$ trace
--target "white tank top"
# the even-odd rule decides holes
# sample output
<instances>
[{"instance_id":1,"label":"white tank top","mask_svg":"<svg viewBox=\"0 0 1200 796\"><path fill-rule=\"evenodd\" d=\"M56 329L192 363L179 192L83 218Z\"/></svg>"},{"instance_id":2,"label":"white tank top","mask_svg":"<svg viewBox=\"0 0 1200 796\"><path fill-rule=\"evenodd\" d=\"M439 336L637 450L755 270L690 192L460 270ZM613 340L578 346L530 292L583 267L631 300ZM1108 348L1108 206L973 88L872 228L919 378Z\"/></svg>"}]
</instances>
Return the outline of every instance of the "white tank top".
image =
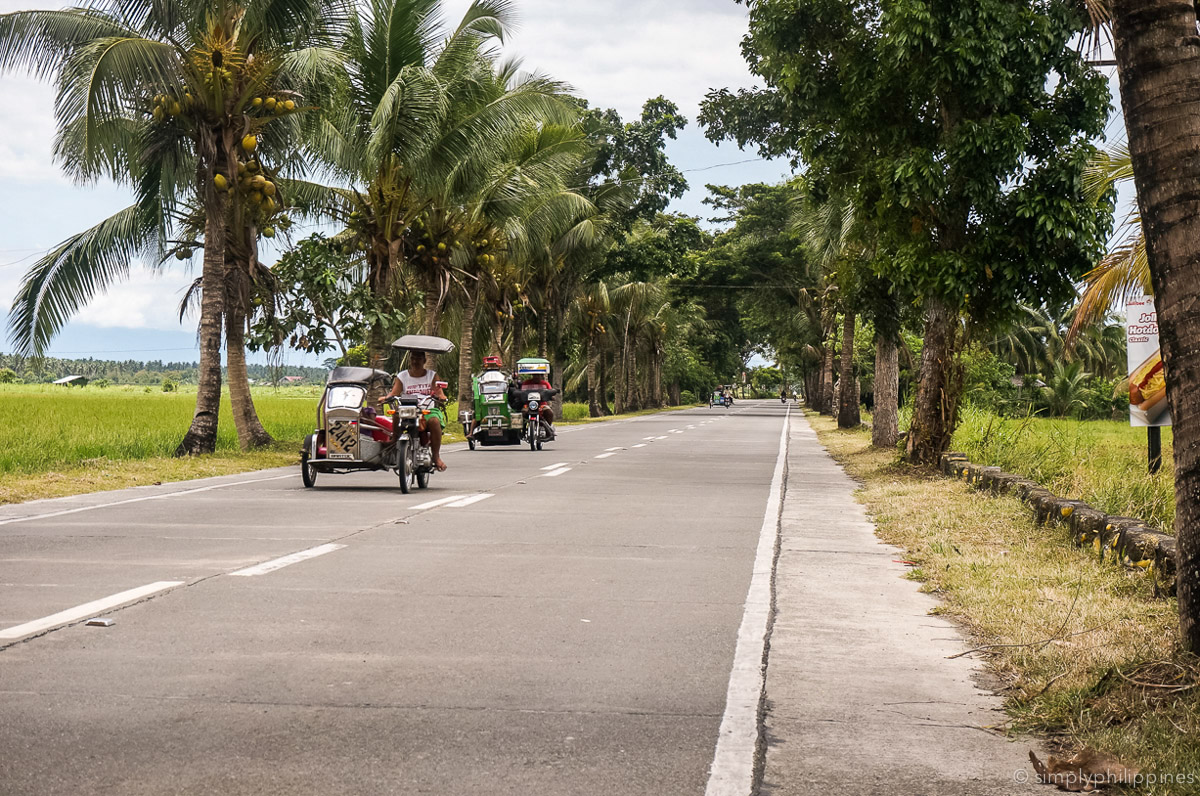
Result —
<instances>
[{"instance_id":1,"label":"white tank top","mask_svg":"<svg viewBox=\"0 0 1200 796\"><path fill-rule=\"evenodd\" d=\"M411 376L408 370L401 371L397 376L401 383L404 396L409 397L415 396L420 399L422 407L427 407L433 404L434 400L432 396L433 385L436 379L436 371L427 369L424 376L418 377Z\"/></svg>"}]
</instances>

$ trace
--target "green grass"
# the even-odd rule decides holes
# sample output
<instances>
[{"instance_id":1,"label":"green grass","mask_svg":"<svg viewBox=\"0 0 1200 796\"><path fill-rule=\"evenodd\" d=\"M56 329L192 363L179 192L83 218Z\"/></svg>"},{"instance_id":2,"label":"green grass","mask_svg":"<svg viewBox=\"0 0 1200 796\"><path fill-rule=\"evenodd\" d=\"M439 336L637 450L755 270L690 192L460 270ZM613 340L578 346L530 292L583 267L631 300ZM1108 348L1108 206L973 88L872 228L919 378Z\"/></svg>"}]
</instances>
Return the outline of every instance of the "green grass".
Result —
<instances>
[{"instance_id":1,"label":"green grass","mask_svg":"<svg viewBox=\"0 0 1200 796\"><path fill-rule=\"evenodd\" d=\"M1061 497L1082 500L1107 513L1140 518L1168 533L1173 533L1174 505L1171 435L1170 428L1162 431L1163 465L1160 472L1152 477L1147 471L1147 431L1121 422L1034 418L1004 419L988 411L970 407L963 409L952 447L967 454L974 463L994 466L1031 478Z\"/></svg>"}]
</instances>

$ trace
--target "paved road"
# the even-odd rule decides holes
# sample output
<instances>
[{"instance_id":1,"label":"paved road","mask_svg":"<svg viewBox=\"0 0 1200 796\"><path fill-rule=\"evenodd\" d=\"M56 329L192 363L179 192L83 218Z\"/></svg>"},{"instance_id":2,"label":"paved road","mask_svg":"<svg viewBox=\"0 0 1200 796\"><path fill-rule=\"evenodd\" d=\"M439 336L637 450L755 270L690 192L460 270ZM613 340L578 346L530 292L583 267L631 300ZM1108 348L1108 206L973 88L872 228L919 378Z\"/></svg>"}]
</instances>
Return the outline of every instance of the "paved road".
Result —
<instances>
[{"instance_id":1,"label":"paved road","mask_svg":"<svg viewBox=\"0 0 1200 796\"><path fill-rule=\"evenodd\" d=\"M6 794L582 794L701 794L709 778L786 413L777 402L655 415L570 429L540 454L516 447L449 452L450 472L433 477L430 490L403 496L385 473L320 477L317 490L303 490L297 471L276 471L0 508L0 793ZM79 609L116 620L107 628L71 623L45 630L37 621L113 595L123 607Z\"/></svg>"}]
</instances>

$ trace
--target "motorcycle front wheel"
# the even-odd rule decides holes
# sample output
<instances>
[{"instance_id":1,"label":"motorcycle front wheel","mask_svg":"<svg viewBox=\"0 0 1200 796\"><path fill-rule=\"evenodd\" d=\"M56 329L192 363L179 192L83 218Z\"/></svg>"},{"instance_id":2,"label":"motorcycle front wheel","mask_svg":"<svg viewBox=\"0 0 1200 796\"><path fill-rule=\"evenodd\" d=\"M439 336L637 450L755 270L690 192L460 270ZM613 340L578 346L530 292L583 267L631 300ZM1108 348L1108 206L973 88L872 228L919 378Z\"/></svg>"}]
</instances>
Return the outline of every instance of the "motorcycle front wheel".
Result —
<instances>
[{"instance_id":1,"label":"motorcycle front wheel","mask_svg":"<svg viewBox=\"0 0 1200 796\"><path fill-rule=\"evenodd\" d=\"M531 419L530 423L527 426L528 439L531 452L537 450L537 441L539 434L539 430L537 420Z\"/></svg>"},{"instance_id":2,"label":"motorcycle front wheel","mask_svg":"<svg viewBox=\"0 0 1200 796\"><path fill-rule=\"evenodd\" d=\"M403 494L409 494L411 487L411 479L413 468L413 463L412 454L410 448L410 441L406 439L396 442L399 463L397 471L401 490Z\"/></svg>"}]
</instances>

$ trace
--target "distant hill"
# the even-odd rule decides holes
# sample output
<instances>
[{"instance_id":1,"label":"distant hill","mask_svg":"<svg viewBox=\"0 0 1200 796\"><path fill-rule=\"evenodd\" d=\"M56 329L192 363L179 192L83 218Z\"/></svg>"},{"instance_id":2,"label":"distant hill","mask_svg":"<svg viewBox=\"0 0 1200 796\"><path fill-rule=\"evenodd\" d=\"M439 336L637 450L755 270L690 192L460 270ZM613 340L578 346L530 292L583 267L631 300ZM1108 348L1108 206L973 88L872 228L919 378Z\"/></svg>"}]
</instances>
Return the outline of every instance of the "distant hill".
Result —
<instances>
[{"instance_id":1,"label":"distant hill","mask_svg":"<svg viewBox=\"0 0 1200 796\"><path fill-rule=\"evenodd\" d=\"M105 379L114 384L157 385L168 379L183 384L195 384L197 379L197 363L129 360L70 359L47 357L39 360L8 354L0 354L0 372L10 368L24 383L49 383L61 378L74 375L85 376L92 380ZM325 368L247 364L249 378L261 383L284 383L285 377L301 377L302 383L323 383L327 373Z\"/></svg>"}]
</instances>

